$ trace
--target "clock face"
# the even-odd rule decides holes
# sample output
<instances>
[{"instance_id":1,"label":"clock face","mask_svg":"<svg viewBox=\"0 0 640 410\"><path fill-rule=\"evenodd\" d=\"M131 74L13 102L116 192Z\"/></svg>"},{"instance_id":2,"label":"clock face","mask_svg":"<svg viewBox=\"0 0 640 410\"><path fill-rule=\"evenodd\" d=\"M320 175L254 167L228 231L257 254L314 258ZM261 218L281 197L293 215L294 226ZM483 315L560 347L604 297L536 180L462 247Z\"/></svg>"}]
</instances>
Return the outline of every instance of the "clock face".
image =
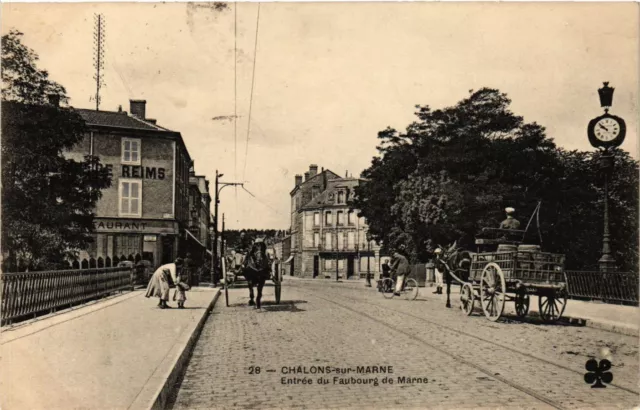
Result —
<instances>
[{"instance_id":1,"label":"clock face","mask_svg":"<svg viewBox=\"0 0 640 410\"><path fill-rule=\"evenodd\" d=\"M607 117L601 119L595 124L595 128L593 131L595 136L598 140L606 142L614 140L620 133L621 129L620 124L616 120L612 118Z\"/></svg>"}]
</instances>

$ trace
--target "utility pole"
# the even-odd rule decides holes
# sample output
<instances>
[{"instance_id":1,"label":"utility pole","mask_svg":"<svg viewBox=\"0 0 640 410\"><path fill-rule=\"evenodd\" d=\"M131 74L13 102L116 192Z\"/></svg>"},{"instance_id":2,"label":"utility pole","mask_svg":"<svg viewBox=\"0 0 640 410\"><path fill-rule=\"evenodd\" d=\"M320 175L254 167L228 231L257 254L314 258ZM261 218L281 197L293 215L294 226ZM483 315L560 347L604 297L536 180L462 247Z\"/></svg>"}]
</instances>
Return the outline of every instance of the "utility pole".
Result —
<instances>
[{"instance_id":1,"label":"utility pole","mask_svg":"<svg viewBox=\"0 0 640 410\"><path fill-rule=\"evenodd\" d=\"M222 222L221 241L221 257L224 258L225 256L226 245L225 236L225 215L223 212L222 217Z\"/></svg>"},{"instance_id":2,"label":"utility pole","mask_svg":"<svg viewBox=\"0 0 640 410\"><path fill-rule=\"evenodd\" d=\"M336 253L335 251L336 265L336 282L339 282L339 270L338 255L339 257L338 250L338 233L337 222L336 224L335 230L336 232L336 236L335 247Z\"/></svg>"},{"instance_id":3,"label":"utility pole","mask_svg":"<svg viewBox=\"0 0 640 410\"><path fill-rule=\"evenodd\" d=\"M95 97L96 105L96 111L99 111L100 99L100 88L104 85L103 80L104 76L103 72L104 68L104 54L105 32L105 20L103 14L94 14L94 67L96 71L94 78L96 81L96 93Z\"/></svg>"},{"instance_id":4,"label":"utility pole","mask_svg":"<svg viewBox=\"0 0 640 410\"><path fill-rule=\"evenodd\" d=\"M215 271L218 266L218 255L217 251L218 231L218 205L220 201L219 198L220 191L227 186L243 186L243 183L227 182L220 182L219 179L225 174L221 174L216 170L215 182L214 215L214 220L213 227L214 225L212 252L212 265L211 269L212 281L212 287L215 286ZM222 246L221 249L222 252Z\"/></svg>"}]
</instances>

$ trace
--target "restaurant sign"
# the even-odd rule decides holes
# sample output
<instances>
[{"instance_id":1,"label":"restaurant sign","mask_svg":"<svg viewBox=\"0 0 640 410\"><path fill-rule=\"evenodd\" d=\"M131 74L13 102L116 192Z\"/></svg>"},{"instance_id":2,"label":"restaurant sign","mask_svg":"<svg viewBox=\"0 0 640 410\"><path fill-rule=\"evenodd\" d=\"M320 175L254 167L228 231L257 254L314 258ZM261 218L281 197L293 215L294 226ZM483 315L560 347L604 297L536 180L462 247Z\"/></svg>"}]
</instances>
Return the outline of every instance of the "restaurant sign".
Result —
<instances>
[{"instance_id":1,"label":"restaurant sign","mask_svg":"<svg viewBox=\"0 0 640 410\"><path fill-rule=\"evenodd\" d=\"M160 234L164 233L169 234L176 234L179 232L177 223L173 221L153 220L125 219L116 219L96 218L93 225L97 233L121 233Z\"/></svg>"}]
</instances>

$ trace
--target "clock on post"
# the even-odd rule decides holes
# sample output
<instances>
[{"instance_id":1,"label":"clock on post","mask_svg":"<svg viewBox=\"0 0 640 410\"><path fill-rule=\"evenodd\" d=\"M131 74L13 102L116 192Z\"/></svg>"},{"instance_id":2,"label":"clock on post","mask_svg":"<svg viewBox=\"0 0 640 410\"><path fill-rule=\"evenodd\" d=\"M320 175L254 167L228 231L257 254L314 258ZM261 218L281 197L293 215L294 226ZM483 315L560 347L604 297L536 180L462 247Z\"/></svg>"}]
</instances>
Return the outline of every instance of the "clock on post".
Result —
<instances>
[{"instance_id":1,"label":"clock on post","mask_svg":"<svg viewBox=\"0 0 640 410\"><path fill-rule=\"evenodd\" d=\"M609 82L604 82L604 87L598 89L601 105L605 109L605 113L593 119L589 122L587 131L589 140L592 146L605 149L605 151L611 148L620 146L624 140L626 133L626 125L624 120L617 116L609 114L609 109L612 103L614 88L608 86Z\"/></svg>"},{"instance_id":2,"label":"clock on post","mask_svg":"<svg viewBox=\"0 0 640 410\"><path fill-rule=\"evenodd\" d=\"M626 124L622 118L609 114L609 109L612 103L614 88L610 87L608 82L604 82L604 86L598 90L601 105L606 113L593 119L589 122L587 131L589 140L592 146L596 148L602 148L604 151L600 158L601 169L604 176L604 225L602 255L599 262L600 272L611 272L616 270L616 262L612 254L610 242L608 195L609 178L613 168L614 158L613 154L609 150L612 148L618 147L623 143L626 133Z\"/></svg>"}]
</instances>

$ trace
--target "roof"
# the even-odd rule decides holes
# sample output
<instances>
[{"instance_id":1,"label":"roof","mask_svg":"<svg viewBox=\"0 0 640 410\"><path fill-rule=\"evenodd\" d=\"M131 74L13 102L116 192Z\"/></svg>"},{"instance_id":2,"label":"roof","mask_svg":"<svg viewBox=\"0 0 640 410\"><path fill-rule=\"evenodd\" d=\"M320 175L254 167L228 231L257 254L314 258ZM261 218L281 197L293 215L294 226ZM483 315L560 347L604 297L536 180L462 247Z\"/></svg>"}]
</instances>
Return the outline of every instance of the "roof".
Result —
<instances>
[{"instance_id":1,"label":"roof","mask_svg":"<svg viewBox=\"0 0 640 410\"><path fill-rule=\"evenodd\" d=\"M87 124L92 125L136 129L154 131L171 131L165 128L129 115L125 112L103 111L99 111L88 109L74 109L80 114Z\"/></svg>"},{"instance_id":2,"label":"roof","mask_svg":"<svg viewBox=\"0 0 640 410\"><path fill-rule=\"evenodd\" d=\"M301 207L301 210L307 210L321 208L329 206L347 206L346 202L343 204L337 204L335 203L337 196L337 191L342 188L346 188L348 192L354 190L352 189L359 185L360 180L357 178L338 178L327 181L327 188L323 192Z\"/></svg>"},{"instance_id":3,"label":"roof","mask_svg":"<svg viewBox=\"0 0 640 410\"><path fill-rule=\"evenodd\" d=\"M338 179L341 177L332 171L328 169L324 169L324 170L303 182L299 185L295 186L289 194L292 195L299 189L304 186L312 182L318 182L322 181L323 174L327 176L327 182L337 178Z\"/></svg>"}]
</instances>

